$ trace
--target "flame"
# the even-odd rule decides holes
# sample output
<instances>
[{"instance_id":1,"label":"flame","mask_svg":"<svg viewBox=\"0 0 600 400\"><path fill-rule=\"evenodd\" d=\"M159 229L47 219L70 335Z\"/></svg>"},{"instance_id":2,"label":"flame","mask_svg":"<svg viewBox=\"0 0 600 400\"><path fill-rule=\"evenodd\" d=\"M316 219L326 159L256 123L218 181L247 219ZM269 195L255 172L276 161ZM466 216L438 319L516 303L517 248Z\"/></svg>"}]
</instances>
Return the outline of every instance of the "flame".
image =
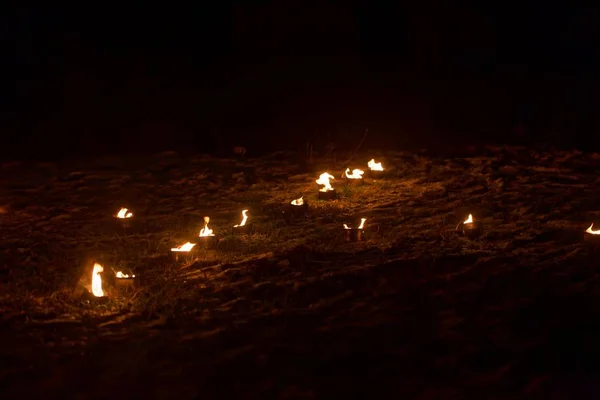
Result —
<instances>
[{"instance_id":1,"label":"flame","mask_svg":"<svg viewBox=\"0 0 600 400\"><path fill-rule=\"evenodd\" d=\"M91 287L92 291L92 294L97 297L103 297L104 293L102 287L102 279L100 273L103 272L103 268L100 264L96 263L94 264L92 275L92 283Z\"/></svg>"},{"instance_id":2,"label":"flame","mask_svg":"<svg viewBox=\"0 0 600 400\"><path fill-rule=\"evenodd\" d=\"M594 230L592 229L593 225L593 222L590 226L585 232L588 233L595 235L600 235L600 230Z\"/></svg>"},{"instance_id":3,"label":"flame","mask_svg":"<svg viewBox=\"0 0 600 400\"><path fill-rule=\"evenodd\" d=\"M326 172L325 172L320 175L320 176L318 180L316 180L316 183L324 186L318 191L325 192L334 190L331 185L329 181L331 179L335 179L333 176Z\"/></svg>"},{"instance_id":4,"label":"flame","mask_svg":"<svg viewBox=\"0 0 600 400\"><path fill-rule=\"evenodd\" d=\"M359 169L354 169L352 172L352 174L349 174L350 169L348 167L347 170L346 169L345 174L346 178L351 179L362 179L362 176L364 173L365 172Z\"/></svg>"},{"instance_id":5,"label":"flame","mask_svg":"<svg viewBox=\"0 0 600 400\"><path fill-rule=\"evenodd\" d=\"M291 204L296 206L300 206L304 204L303 197L303 195L301 198L293 200L291 203Z\"/></svg>"},{"instance_id":6,"label":"flame","mask_svg":"<svg viewBox=\"0 0 600 400\"><path fill-rule=\"evenodd\" d=\"M131 276L127 274L123 274L121 271L117 271L119 272L116 272L116 278L135 278L135 275L131 275Z\"/></svg>"},{"instance_id":7,"label":"flame","mask_svg":"<svg viewBox=\"0 0 600 400\"><path fill-rule=\"evenodd\" d=\"M373 171L383 171L382 162L376 163L374 159L373 159L368 162L368 167Z\"/></svg>"},{"instance_id":8,"label":"flame","mask_svg":"<svg viewBox=\"0 0 600 400\"><path fill-rule=\"evenodd\" d=\"M361 218L361 222L357 229L362 230L364 227L364 223L365 225L366 218ZM347 224L343 224L344 228L348 230L353 229L349 227L348 228Z\"/></svg>"},{"instance_id":9,"label":"flame","mask_svg":"<svg viewBox=\"0 0 600 400\"><path fill-rule=\"evenodd\" d=\"M192 250L192 248L197 244L188 242L176 248L171 248L171 251L176 252L188 252ZM199 235L202 236L202 235L203 234Z\"/></svg>"},{"instance_id":10,"label":"flame","mask_svg":"<svg viewBox=\"0 0 600 400\"><path fill-rule=\"evenodd\" d=\"M205 225L201 230L199 235L200 237L211 236L215 236L212 229L208 228L208 224L210 220L210 217L206 216L204 218Z\"/></svg>"},{"instance_id":11,"label":"flame","mask_svg":"<svg viewBox=\"0 0 600 400\"><path fill-rule=\"evenodd\" d=\"M469 214L468 218L464 221L463 220L463 224L468 224L473 223L473 219L472 214Z\"/></svg>"},{"instance_id":12,"label":"flame","mask_svg":"<svg viewBox=\"0 0 600 400\"><path fill-rule=\"evenodd\" d=\"M134 215L130 212L129 213L127 208L121 208L121 210L117 213L116 217L119 218L123 219L126 218L130 218Z\"/></svg>"},{"instance_id":13,"label":"flame","mask_svg":"<svg viewBox=\"0 0 600 400\"><path fill-rule=\"evenodd\" d=\"M247 210L243 210L242 213L243 218L241 223L239 225L235 225L234 227L238 227L243 226L245 225L248 218L247 214L246 214L248 210L246 209Z\"/></svg>"}]
</instances>

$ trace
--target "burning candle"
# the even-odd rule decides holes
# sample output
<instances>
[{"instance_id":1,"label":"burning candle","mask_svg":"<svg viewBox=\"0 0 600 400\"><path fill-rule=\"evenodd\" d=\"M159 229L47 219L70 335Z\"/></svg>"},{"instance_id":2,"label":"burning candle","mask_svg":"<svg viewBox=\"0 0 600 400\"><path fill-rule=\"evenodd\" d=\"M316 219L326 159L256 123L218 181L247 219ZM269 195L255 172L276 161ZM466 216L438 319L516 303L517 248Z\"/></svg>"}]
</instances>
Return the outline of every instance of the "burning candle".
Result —
<instances>
[{"instance_id":1,"label":"burning candle","mask_svg":"<svg viewBox=\"0 0 600 400\"><path fill-rule=\"evenodd\" d=\"M343 225L345 232L345 236L347 241L355 242L364 240L364 227L366 220L366 218L361 218L361 222L359 226L356 228L352 228L347 225L348 224L343 224Z\"/></svg>"},{"instance_id":2,"label":"burning candle","mask_svg":"<svg viewBox=\"0 0 600 400\"><path fill-rule=\"evenodd\" d=\"M365 172L359 169L354 169L350 174L350 170L351 169L347 168L344 174L344 175L346 179L355 180L362 180L362 176L364 173Z\"/></svg>"},{"instance_id":3,"label":"burning candle","mask_svg":"<svg viewBox=\"0 0 600 400\"><path fill-rule=\"evenodd\" d=\"M171 253L173 257L174 257L176 261L180 261L179 260L180 255L184 256L189 256L196 244L188 242L178 247L172 248L171 249Z\"/></svg>"},{"instance_id":4,"label":"burning candle","mask_svg":"<svg viewBox=\"0 0 600 400\"><path fill-rule=\"evenodd\" d=\"M94 296L99 297L104 297L104 292L102 286L102 279L101 274L104 270L101 264L95 263L93 267L92 276L91 287L91 291Z\"/></svg>"},{"instance_id":5,"label":"burning candle","mask_svg":"<svg viewBox=\"0 0 600 400\"><path fill-rule=\"evenodd\" d=\"M133 213L131 212L126 208L121 208L120 210L114 217L121 222L121 224L124 229L129 228L130 224L130 221L133 216Z\"/></svg>"},{"instance_id":6,"label":"burning candle","mask_svg":"<svg viewBox=\"0 0 600 400\"><path fill-rule=\"evenodd\" d=\"M232 229L232 234L248 234L253 233L253 224L247 224L248 217L247 213L248 211L247 209L242 211L242 221L238 224L234 225Z\"/></svg>"},{"instance_id":7,"label":"burning candle","mask_svg":"<svg viewBox=\"0 0 600 400\"><path fill-rule=\"evenodd\" d=\"M215 235L212 229L207 226L210 220L210 217L206 216L204 218L204 226L201 230L199 234L200 240L200 244L205 248L212 248L216 247L218 243L218 239Z\"/></svg>"},{"instance_id":8,"label":"burning candle","mask_svg":"<svg viewBox=\"0 0 600 400\"><path fill-rule=\"evenodd\" d=\"M600 230L593 230L593 222L588 229L584 232L584 241L594 244L600 244Z\"/></svg>"},{"instance_id":9,"label":"burning candle","mask_svg":"<svg viewBox=\"0 0 600 400\"><path fill-rule=\"evenodd\" d=\"M135 275L133 274L125 274L121 271L117 271L116 273L115 271L115 283L117 287L126 288L132 287L135 280Z\"/></svg>"},{"instance_id":10,"label":"burning candle","mask_svg":"<svg viewBox=\"0 0 600 400\"><path fill-rule=\"evenodd\" d=\"M463 235L467 237L472 238L476 237L480 235L482 230L482 223L479 221L474 221L472 214L469 214L468 218L458 225L462 225L462 231Z\"/></svg>"},{"instance_id":11,"label":"burning candle","mask_svg":"<svg viewBox=\"0 0 600 400\"><path fill-rule=\"evenodd\" d=\"M385 172L381 162L376 162L374 161L376 160L372 159L367 163L369 169L368 172L369 177L374 178L381 178L384 176Z\"/></svg>"},{"instance_id":12,"label":"burning candle","mask_svg":"<svg viewBox=\"0 0 600 400\"><path fill-rule=\"evenodd\" d=\"M330 179L335 179L333 176L326 172L323 172L320 176L316 181L316 183L323 186L318 193L318 198L321 200L328 200L335 199L337 195L335 189L333 189L330 183Z\"/></svg>"}]
</instances>

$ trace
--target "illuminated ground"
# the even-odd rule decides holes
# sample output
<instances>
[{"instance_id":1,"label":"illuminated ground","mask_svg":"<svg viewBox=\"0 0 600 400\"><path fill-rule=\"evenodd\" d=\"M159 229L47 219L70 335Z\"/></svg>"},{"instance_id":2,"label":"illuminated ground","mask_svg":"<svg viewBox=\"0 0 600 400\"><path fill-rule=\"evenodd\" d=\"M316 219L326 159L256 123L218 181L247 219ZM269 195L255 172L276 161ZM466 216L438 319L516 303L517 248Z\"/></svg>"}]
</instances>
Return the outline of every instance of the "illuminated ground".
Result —
<instances>
[{"instance_id":1,"label":"illuminated ground","mask_svg":"<svg viewBox=\"0 0 600 400\"><path fill-rule=\"evenodd\" d=\"M483 148L465 158L435 158L406 153L377 154L391 172L391 178L346 187L340 175L346 166L327 160L306 172L286 153L256 160L181 159L173 153L146 159L109 159L89 161L84 165L6 164L2 166L0 290L2 312L0 358L3 398L84 398L88 395L119 397L125 393L152 398L341 398L352 396L455 399L467 394L478 398L528 396L559 399L560 391L593 393L600 346L600 284L595 249L580 239L592 221L600 222L600 155L569 152L540 153L518 148ZM94 301L87 291L94 261L117 270L133 271L139 279L132 292L120 292L105 283L109 297L104 303ZM201 251L195 260L179 264L168 258L168 249L195 237L205 215L211 216L210 225L222 239L218 249ZM283 206L301 195L311 204L310 217L289 226L281 217ZM373 230L365 243L345 243L341 224L357 222L363 216ZM327 169L342 200L317 202L315 178ZM484 236L473 241L455 233L456 224L470 213L484 224ZM250 237L235 237L228 233L246 207L258 232ZM124 232L111 216L123 205L135 213L131 230ZM350 167L363 167L373 154L356 156Z\"/></svg>"}]
</instances>

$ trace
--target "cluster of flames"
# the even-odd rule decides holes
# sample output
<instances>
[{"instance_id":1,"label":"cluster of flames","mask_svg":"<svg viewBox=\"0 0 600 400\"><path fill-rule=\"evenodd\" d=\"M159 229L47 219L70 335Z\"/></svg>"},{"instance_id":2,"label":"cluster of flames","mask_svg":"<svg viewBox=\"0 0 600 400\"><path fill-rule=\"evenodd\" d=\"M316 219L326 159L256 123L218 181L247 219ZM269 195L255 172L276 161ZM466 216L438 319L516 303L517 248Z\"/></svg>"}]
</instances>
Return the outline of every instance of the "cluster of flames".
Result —
<instances>
[{"instance_id":1,"label":"cluster of flames","mask_svg":"<svg viewBox=\"0 0 600 400\"><path fill-rule=\"evenodd\" d=\"M92 273L92 277L91 290L92 294L97 297L104 297L105 293L102 286L102 279L101 275L104 271L103 266L96 262L93 267ZM118 279L124 279L135 278L135 275L124 274L120 271L116 271L114 276Z\"/></svg>"},{"instance_id":2,"label":"cluster of flames","mask_svg":"<svg viewBox=\"0 0 600 400\"><path fill-rule=\"evenodd\" d=\"M330 179L335 179L332 175L327 172L323 172L316 181L316 183L324 186L319 190L322 192L326 192L334 190L330 183ZM356 168L351 171L350 172L350 168L347 168L342 176L348 179L362 179L364 174L363 170ZM370 170L375 171L383 171L384 169L381 162L376 162L373 158L367 164Z\"/></svg>"}]
</instances>

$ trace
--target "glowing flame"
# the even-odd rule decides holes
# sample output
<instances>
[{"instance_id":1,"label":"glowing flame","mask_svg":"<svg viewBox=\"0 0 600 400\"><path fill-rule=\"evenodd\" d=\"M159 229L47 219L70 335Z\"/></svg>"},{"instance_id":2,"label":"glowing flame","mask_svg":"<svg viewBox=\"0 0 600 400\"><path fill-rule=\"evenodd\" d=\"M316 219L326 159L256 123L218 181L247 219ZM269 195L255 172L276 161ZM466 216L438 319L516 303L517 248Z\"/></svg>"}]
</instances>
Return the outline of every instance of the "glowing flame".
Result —
<instances>
[{"instance_id":1,"label":"glowing flame","mask_svg":"<svg viewBox=\"0 0 600 400\"><path fill-rule=\"evenodd\" d=\"M234 227L238 227L243 226L245 225L248 218L247 213L248 210L243 210L242 213L243 218L240 224L239 225L235 225Z\"/></svg>"},{"instance_id":2,"label":"glowing flame","mask_svg":"<svg viewBox=\"0 0 600 400\"><path fill-rule=\"evenodd\" d=\"M120 271L119 271L117 272L116 273L116 278L124 279L131 278L135 278L135 275L124 274Z\"/></svg>"},{"instance_id":3,"label":"glowing flame","mask_svg":"<svg viewBox=\"0 0 600 400\"><path fill-rule=\"evenodd\" d=\"M600 235L600 230L594 230L592 229L593 225L593 222L588 229L587 228L586 233L589 233L595 235Z\"/></svg>"},{"instance_id":4,"label":"glowing flame","mask_svg":"<svg viewBox=\"0 0 600 400\"><path fill-rule=\"evenodd\" d=\"M97 297L103 297L104 293L102 287L102 279L100 273L103 272L103 268L100 264L96 263L94 264L92 275L92 283L91 287L92 291L92 294Z\"/></svg>"},{"instance_id":5,"label":"glowing flame","mask_svg":"<svg viewBox=\"0 0 600 400\"><path fill-rule=\"evenodd\" d=\"M463 224L468 224L473 223L473 219L472 214L469 214L468 218L464 221L463 220Z\"/></svg>"},{"instance_id":6,"label":"glowing flame","mask_svg":"<svg viewBox=\"0 0 600 400\"><path fill-rule=\"evenodd\" d=\"M171 251L176 252L188 252L192 250L192 248L197 244L188 242L176 248L171 248ZM202 235L203 234L199 235L202 236Z\"/></svg>"},{"instance_id":7,"label":"glowing flame","mask_svg":"<svg viewBox=\"0 0 600 400\"><path fill-rule=\"evenodd\" d=\"M200 237L211 236L215 236L212 229L208 228L208 224L210 220L210 217L206 216L204 218L205 225L201 230L199 235Z\"/></svg>"},{"instance_id":8,"label":"glowing flame","mask_svg":"<svg viewBox=\"0 0 600 400\"><path fill-rule=\"evenodd\" d=\"M384 170L381 163L382 162L376 163L374 159L373 159L368 162L368 167L373 171L382 171Z\"/></svg>"},{"instance_id":9,"label":"glowing flame","mask_svg":"<svg viewBox=\"0 0 600 400\"><path fill-rule=\"evenodd\" d=\"M333 176L326 172L325 172L320 175L320 176L318 180L316 180L316 183L324 186L318 191L325 192L334 190L331 185L329 181L331 179L335 179Z\"/></svg>"},{"instance_id":10,"label":"glowing flame","mask_svg":"<svg viewBox=\"0 0 600 400\"><path fill-rule=\"evenodd\" d=\"M349 174L350 169L348 167L347 170L346 169L345 174L346 178L351 179L362 179L362 176L364 173L365 172L359 169L354 169L352 172L352 174Z\"/></svg>"},{"instance_id":11,"label":"glowing flame","mask_svg":"<svg viewBox=\"0 0 600 400\"><path fill-rule=\"evenodd\" d=\"M303 197L303 195L301 198L293 200L291 203L291 204L296 206L300 206L304 204Z\"/></svg>"},{"instance_id":12,"label":"glowing flame","mask_svg":"<svg viewBox=\"0 0 600 400\"><path fill-rule=\"evenodd\" d=\"M131 218L133 215L130 211L129 213L127 208L121 208L121 210L117 213L116 217L119 218L123 219L127 218Z\"/></svg>"},{"instance_id":13,"label":"glowing flame","mask_svg":"<svg viewBox=\"0 0 600 400\"><path fill-rule=\"evenodd\" d=\"M364 223L365 225L366 218L361 218L361 222L357 229L362 230L364 227ZM349 227L348 228L347 224L343 224L344 228L348 230L353 229Z\"/></svg>"}]
</instances>

